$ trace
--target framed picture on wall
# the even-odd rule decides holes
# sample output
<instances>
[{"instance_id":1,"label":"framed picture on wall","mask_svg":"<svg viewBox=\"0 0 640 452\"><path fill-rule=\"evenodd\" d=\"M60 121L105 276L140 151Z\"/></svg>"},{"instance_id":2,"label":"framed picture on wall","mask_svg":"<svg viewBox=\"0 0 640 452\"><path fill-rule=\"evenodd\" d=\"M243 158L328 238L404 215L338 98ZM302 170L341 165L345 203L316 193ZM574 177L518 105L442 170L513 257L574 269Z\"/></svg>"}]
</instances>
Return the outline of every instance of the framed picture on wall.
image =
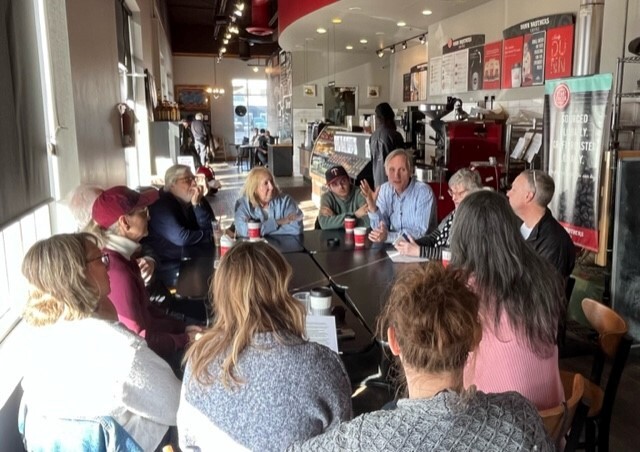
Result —
<instances>
[{"instance_id":1,"label":"framed picture on wall","mask_svg":"<svg viewBox=\"0 0 640 452\"><path fill-rule=\"evenodd\" d=\"M191 111L202 110L209 110L209 94L207 91L208 87L203 85L175 85L175 96L181 110Z\"/></svg>"},{"instance_id":2,"label":"framed picture on wall","mask_svg":"<svg viewBox=\"0 0 640 452\"><path fill-rule=\"evenodd\" d=\"M376 85L374 86L368 86L367 89L367 97L370 98L378 98L380 94L380 86Z\"/></svg>"},{"instance_id":3,"label":"framed picture on wall","mask_svg":"<svg viewBox=\"0 0 640 452\"><path fill-rule=\"evenodd\" d=\"M310 84L312 85L303 85L303 88L304 96L309 97L316 97L316 85L314 84Z\"/></svg>"}]
</instances>

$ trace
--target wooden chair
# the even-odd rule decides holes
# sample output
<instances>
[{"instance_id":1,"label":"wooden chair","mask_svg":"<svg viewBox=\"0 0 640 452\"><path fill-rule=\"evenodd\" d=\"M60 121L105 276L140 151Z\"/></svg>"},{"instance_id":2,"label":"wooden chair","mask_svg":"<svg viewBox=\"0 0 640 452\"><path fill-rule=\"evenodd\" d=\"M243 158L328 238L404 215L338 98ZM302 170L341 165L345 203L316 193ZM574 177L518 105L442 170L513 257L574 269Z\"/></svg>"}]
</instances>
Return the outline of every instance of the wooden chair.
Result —
<instances>
[{"instance_id":1,"label":"wooden chair","mask_svg":"<svg viewBox=\"0 0 640 452\"><path fill-rule=\"evenodd\" d=\"M595 300L585 298L582 302L582 308L586 318L599 335L597 339L599 347L595 354L590 377L585 386L585 398L590 401L590 408L586 419L585 440L585 449L591 451L607 452L609 448L609 442L610 422L618 386L628 357L632 340L627 334L628 328L624 319L612 309ZM603 372L607 363L610 370L605 384L602 380Z\"/></svg>"},{"instance_id":2,"label":"wooden chair","mask_svg":"<svg viewBox=\"0 0 640 452\"><path fill-rule=\"evenodd\" d=\"M565 397L565 401L559 405L548 409L539 411L548 434L556 446L556 450L563 450L562 445L566 440L565 448L565 452L574 451L579 439L587 412L588 407L583 401L583 397L585 385L585 378L580 374L561 371L561 378L563 385Z\"/></svg>"}]
</instances>

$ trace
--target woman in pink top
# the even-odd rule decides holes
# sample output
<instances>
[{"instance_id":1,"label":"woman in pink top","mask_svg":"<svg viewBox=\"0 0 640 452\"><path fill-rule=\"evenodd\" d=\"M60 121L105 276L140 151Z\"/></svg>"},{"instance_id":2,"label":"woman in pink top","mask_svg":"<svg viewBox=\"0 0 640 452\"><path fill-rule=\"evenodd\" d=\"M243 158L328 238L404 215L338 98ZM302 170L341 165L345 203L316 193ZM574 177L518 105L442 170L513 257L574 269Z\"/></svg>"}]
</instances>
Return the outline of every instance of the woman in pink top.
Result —
<instances>
[{"instance_id":1,"label":"woman in pink top","mask_svg":"<svg viewBox=\"0 0 640 452\"><path fill-rule=\"evenodd\" d=\"M471 286L481 299L480 314L483 320L483 337L478 348L470 356L464 371L464 387L474 385L484 393L517 391L534 403L539 410L556 406L565 399L559 374L556 338L558 324L564 313L564 294L562 282L550 264L536 253L524 240L519 231L519 223L506 198L497 192L481 191L469 195L459 205L452 231L451 247L452 255L451 265L462 269L468 275Z\"/></svg>"}]
</instances>

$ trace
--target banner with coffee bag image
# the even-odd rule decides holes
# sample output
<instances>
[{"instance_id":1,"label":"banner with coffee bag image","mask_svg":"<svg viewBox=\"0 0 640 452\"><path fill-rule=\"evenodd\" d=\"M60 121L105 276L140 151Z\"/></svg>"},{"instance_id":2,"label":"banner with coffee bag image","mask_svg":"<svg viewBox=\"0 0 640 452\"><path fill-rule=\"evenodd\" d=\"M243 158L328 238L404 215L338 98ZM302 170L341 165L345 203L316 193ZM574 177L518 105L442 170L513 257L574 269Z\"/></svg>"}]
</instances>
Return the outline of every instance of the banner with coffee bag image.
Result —
<instances>
[{"instance_id":1,"label":"banner with coffee bag image","mask_svg":"<svg viewBox=\"0 0 640 452\"><path fill-rule=\"evenodd\" d=\"M580 77L547 81L545 85L544 124L545 136L544 143L549 165L548 171L555 183L555 194L549 206L550 210L571 236L575 244L591 251L598 251L599 190L601 178L601 165L612 83L612 74L601 74L592 76Z\"/></svg>"}]
</instances>

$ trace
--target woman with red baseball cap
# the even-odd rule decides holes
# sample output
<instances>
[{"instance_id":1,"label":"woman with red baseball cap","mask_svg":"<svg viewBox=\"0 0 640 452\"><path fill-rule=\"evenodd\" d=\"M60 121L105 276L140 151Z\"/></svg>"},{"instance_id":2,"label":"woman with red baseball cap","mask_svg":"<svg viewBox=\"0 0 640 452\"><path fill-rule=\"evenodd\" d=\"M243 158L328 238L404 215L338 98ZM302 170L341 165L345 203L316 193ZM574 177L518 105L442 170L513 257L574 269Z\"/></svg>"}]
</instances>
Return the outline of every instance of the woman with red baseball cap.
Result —
<instances>
[{"instance_id":1,"label":"woman with red baseball cap","mask_svg":"<svg viewBox=\"0 0 640 452\"><path fill-rule=\"evenodd\" d=\"M145 338L150 348L164 358L171 364L178 364L182 351L201 329L196 326L187 326L183 323L167 316L152 305L136 260L140 250L139 241L147 235L149 215L148 206L158 199L158 192L153 189L141 193L122 186L116 186L106 190L95 200L92 210L92 221L88 230L97 236L105 253L109 256L110 266L108 271L111 284L110 297L117 311L119 320L132 331Z\"/></svg>"}]
</instances>

